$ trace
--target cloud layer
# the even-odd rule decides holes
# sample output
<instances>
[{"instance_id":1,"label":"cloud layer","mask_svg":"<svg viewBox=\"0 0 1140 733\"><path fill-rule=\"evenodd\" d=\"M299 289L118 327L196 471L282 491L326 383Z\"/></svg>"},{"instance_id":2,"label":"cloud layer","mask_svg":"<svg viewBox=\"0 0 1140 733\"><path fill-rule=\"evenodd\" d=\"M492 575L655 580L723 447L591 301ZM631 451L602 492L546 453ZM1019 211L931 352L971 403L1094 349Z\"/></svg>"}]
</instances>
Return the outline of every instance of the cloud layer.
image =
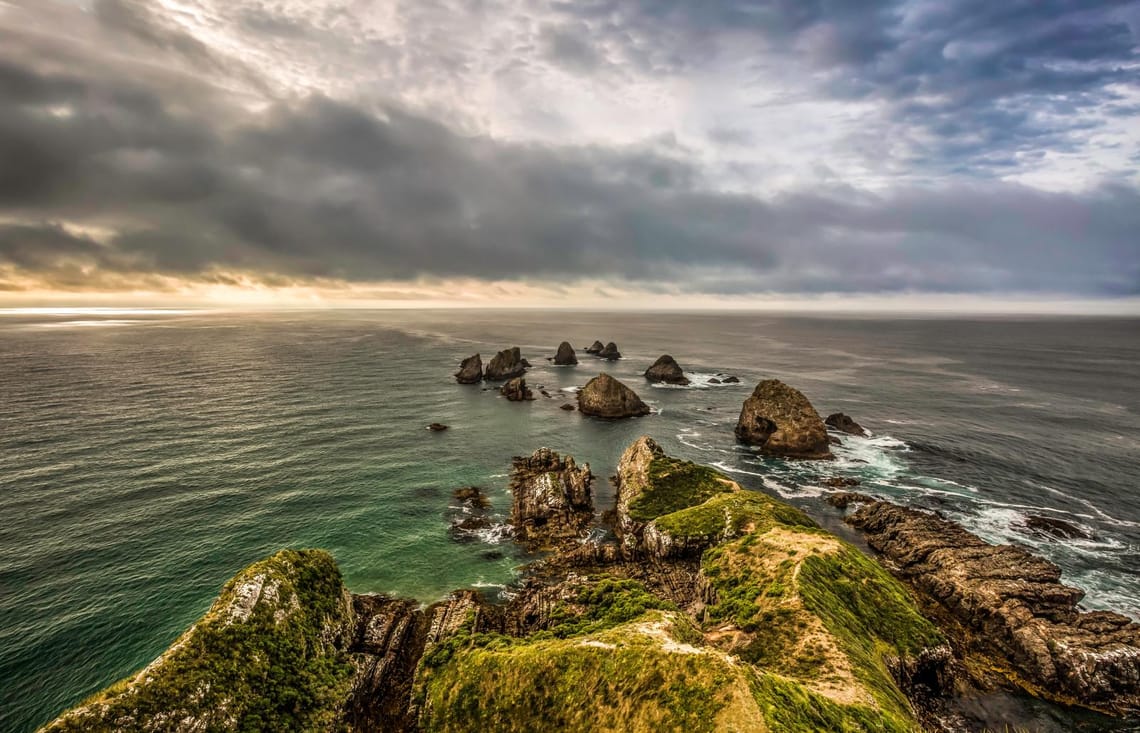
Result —
<instances>
[{"instance_id":1,"label":"cloud layer","mask_svg":"<svg viewBox=\"0 0 1140 733\"><path fill-rule=\"evenodd\" d=\"M579 3L424 2L354 11L315 2L144 2L98 0L89 8L53 0L0 5L0 290L108 291L168 288L177 283L349 286L422 280L600 282L653 292L746 296L759 293L887 293L1140 295L1140 62L1140 2L718 2L700 3L601 0Z\"/></svg>"}]
</instances>

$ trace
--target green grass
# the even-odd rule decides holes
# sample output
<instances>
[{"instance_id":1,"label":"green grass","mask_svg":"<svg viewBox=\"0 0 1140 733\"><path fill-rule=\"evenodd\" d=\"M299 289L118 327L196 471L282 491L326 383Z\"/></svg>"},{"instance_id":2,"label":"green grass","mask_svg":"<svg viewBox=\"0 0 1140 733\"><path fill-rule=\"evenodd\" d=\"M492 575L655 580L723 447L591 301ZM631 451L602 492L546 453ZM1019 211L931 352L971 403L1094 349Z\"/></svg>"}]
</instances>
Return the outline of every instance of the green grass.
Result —
<instances>
[{"instance_id":1,"label":"green grass","mask_svg":"<svg viewBox=\"0 0 1140 733\"><path fill-rule=\"evenodd\" d=\"M817 527L816 523L799 510L759 492L740 491L719 494L698 505L689 507L658 517L655 522L659 530L678 539L708 536L735 536L747 527L752 527L752 531L762 532L778 524L807 527ZM726 485L720 483L722 492Z\"/></svg>"},{"instance_id":2,"label":"green grass","mask_svg":"<svg viewBox=\"0 0 1140 733\"><path fill-rule=\"evenodd\" d=\"M713 469L686 461L663 456L652 459L647 470L647 485L643 487L640 494L634 498L629 507L629 514L634 520L648 522L657 517L700 504L727 489L721 475Z\"/></svg>"},{"instance_id":3,"label":"green grass","mask_svg":"<svg viewBox=\"0 0 1140 733\"><path fill-rule=\"evenodd\" d=\"M420 722L425 731L459 731L482 730L511 731L557 730L632 731L685 730L697 732L717 730L716 718L729 703L734 691L748 690L746 679L720 656L664 651L659 640L638 631L634 623L675 623L682 627L688 622L650 610L633 622L619 625L599 633L568 638L531 638L508 644L470 646L453 652L444 663L421 673L423 711ZM700 636L691 627L687 634Z\"/></svg>"},{"instance_id":4,"label":"green grass","mask_svg":"<svg viewBox=\"0 0 1140 733\"><path fill-rule=\"evenodd\" d=\"M333 646L330 638L352 619L340 572L327 552L285 550L248 568L230 581L208 613L172 647L149 673L122 681L45 727L49 731L99 731L168 728L187 717L201 722L205 730L261 731L266 730L316 731L332 729L351 683L352 667L345 654ZM230 621L228 608L238 587L258 574L278 583L279 603L258 602L247 619Z\"/></svg>"},{"instance_id":5,"label":"green grass","mask_svg":"<svg viewBox=\"0 0 1140 733\"><path fill-rule=\"evenodd\" d=\"M906 718L901 718L863 705L841 705L790 680L771 674L762 673L757 675L753 688L753 693L771 733L804 733L813 732L844 733L914 733L920 729L917 724Z\"/></svg>"}]
</instances>

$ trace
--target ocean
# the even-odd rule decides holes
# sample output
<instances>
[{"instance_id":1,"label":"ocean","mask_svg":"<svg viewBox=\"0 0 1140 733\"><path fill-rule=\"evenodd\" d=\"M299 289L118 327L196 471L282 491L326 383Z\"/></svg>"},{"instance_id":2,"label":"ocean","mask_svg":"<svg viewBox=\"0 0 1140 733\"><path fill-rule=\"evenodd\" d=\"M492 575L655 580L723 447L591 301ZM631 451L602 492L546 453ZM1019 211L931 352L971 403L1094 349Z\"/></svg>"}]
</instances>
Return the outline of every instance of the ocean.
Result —
<instances>
[{"instance_id":1,"label":"ocean","mask_svg":"<svg viewBox=\"0 0 1140 733\"><path fill-rule=\"evenodd\" d=\"M641 434L651 435L674 455L717 466L746 486L786 498L842 533L843 525L821 498L823 478L857 477L862 490L942 512L993 542L1020 542L1063 567L1065 581L1088 591L1084 606L1140 616L1140 321L1133 319L795 317L736 313L618 313L547 311L284 311L280 312L130 311L0 312L0 681L0 731L27 731L153 659L206 610L223 583L244 566L282 547L323 547L334 553L351 589L437 600L453 589L478 586L493 596L510 584L524 558L500 533L458 539L449 532L454 488L483 486L501 514L510 511L507 477L511 458L546 445L592 465L600 509L612 505L611 474L624 447ZM845 411L874 433L869 439L847 438L833 462L793 462L759 458L734 442L733 429L741 404L759 379L776 377L802 390L822 414ZM518 345L533 365L527 384L554 397L510 404L493 390L457 385L451 377L463 357ZM560 408L586 380L604 370L628 383L656 410L650 417L604 423ZM648 386L640 374L663 353L672 354L695 381L687 388ZM1092 539L1060 540L1036 535L1024 525L1028 515L1062 518L1083 527ZM583 352L593 340L616 341L625 358L601 363ZM579 349L579 367L552 367L546 359L564 339ZM1059 712L1041 712L1042 729L1065 729ZM741 385L710 384L717 373L738 375ZM444 433L425 430L432 421L450 425Z\"/></svg>"}]
</instances>

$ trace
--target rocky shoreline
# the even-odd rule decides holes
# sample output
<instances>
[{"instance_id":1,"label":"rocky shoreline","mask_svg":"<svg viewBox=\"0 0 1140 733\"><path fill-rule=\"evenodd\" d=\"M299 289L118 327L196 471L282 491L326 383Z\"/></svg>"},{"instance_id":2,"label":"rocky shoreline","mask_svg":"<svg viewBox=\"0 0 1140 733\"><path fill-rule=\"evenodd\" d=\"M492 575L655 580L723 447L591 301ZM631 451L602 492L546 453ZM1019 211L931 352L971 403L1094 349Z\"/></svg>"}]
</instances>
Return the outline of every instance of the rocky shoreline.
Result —
<instances>
[{"instance_id":1,"label":"rocky shoreline","mask_svg":"<svg viewBox=\"0 0 1140 733\"><path fill-rule=\"evenodd\" d=\"M955 711L958 699L1001 689L1124 718L1140 715L1140 625L1118 614L1079 610L1082 591L1063 585L1058 567L1017 547L990 545L949 520L850 491L829 497L864 538L874 557L822 528L801 510L761 492L749 491L713 468L670 456L648 435L627 446L616 466L614 506L597 508L591 467L545 447L511 461L509 532L530 561L504 601L496 603L473 590L459 590L427 608L407 599L349 593L331 556L319 550L286 550L251 566L227 583L209 612L145 670L86 701L45 726L44 730L511 730L968 731L972 725ZM759 452L789 459L830 459L828 426L855 437L868 433L842 412L823 420L803 394L778 380L765 380L746 399L737 424L736 437ZM578 392L579 411L612 420L651 413L630 387L603 373ZM477 354L462 363L457 382L502 381L507 400L533 400L522 376L528 365L517 347L498 352L485 372ZM477 487L463 487L454 494L466 513L451 527L457 539L489 525L490 502ZM648 380L678 384L687 379L672 358L663 356L645 373ZM566 341L557 350L560 367L577 363ZM596 342L586 353L617 352Z\"/></svg>"}]
</instances>

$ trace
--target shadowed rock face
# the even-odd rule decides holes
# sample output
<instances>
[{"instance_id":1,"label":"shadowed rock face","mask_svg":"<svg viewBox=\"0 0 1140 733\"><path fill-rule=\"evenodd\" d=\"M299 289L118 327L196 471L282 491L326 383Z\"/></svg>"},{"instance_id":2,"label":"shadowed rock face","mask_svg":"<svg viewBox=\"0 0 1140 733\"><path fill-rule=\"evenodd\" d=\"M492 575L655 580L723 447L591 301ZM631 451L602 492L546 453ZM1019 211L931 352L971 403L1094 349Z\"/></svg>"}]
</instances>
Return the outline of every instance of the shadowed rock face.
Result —
<instances>
[{"instance_id":1,"label":"shadowed rock face","mask_svg":"<svg viewBox=\"0 0 1140 733\"><path fill-rule=\"evenodd\" d=\"M1006 545L992 546L959 526L937 516L877 501L863 506L847 521L864 531L868 544L891 561L897 574L950 613L968 632L967 645L984 653L998 652L1036 693L1048 698L1118 714L1140 714L1140 626L1126 617L1105 611L1082 612L1076 608L1085 592L1062 584L1060 568L1019 548Z\"/></svg>"},{"instance_id":2,"label":"shadowed rock face","mask_svg":"<svg viewBox=\"0 0 1140 733\"><path fill-rule=\"evenodd\" d=\"M576 365L578 361L574 350L570 344L564 341L559 346L556 354L553 360L554 364L563 366Z\"/></svg>"},{"instance_id":3,"label":"shadowed rock face","mask_svg":"<svg viewBox=\"0 0 1140 733\"><path fill-rule=\"evenodd\" d=\"M609 342L597 355L601 358L611 361L621 359L622 355L614 342Z\"/></svg>"},{"instance_id":4,"label":"shadowed rock face","mask_svg":"<svg viewBox=\"0 0 1140 733\"><path fill-rule=\"evenodd\" d=\"M525 373L526 365L525 360L522 359L519 347L514 347L498 352L491 360L484 373L484 378L493 381L500 381L512 379L521 376Z\"/></svg>"},{"instance_id":5,"label":"shadowed rock face","mask_svg":"<svg viewBox=\"0 0 1140 733\"><path fill-rule=\"evenodd\" d=\"M585 350L588 354L596 355L600 353L606 346L601 342L596 340L592 345Z\"/></svg>"},{"instance_id":6,"label":"shadowed rock face","mask_svg":"<svg viewBox=\"0 0 1140 733\"><path fill-rule=\"evenodd\" d=\"M735 431L737 439L749 445L759 446L764 453L792 458L825 459L831 458L827 433L823 422L813 406L802 393L778 380L766 380L759 383L752 394L744 403Z\"/></svg>"},{"instance_id":7,"label":"shadowed rock face","mask_svg":"<svg viewBox=\"0 0 1140 733\"><path fill-rule=\"evenodd\" d=\"M480 354L476 354L463 360L461 363L459 371L454 375L458 383L463 384L476 384L483 380L483 368Z\"/></svg>"},{"instance_id":8,"label":"shadowed rock face","mask_svg":"<svg viewBox=\"0 0 1140 733\"><path fill-rule=\"evenodd\" d=\"M535 398L532 391L527 387L525 379L517 377L510 380L500 388L500 393L510 401L533 401Z\"/></svg>"},{"instance_id":9,"label":"shadowed rock face","mask_svg":"<svg viewBox=\"0 0 1140 733\"><path fill-rule=\"evenodd\" d=\"M572 457L563 458L557 453L547 448L540 448L528 457L517 457L512 460L511 489L513 495L512 522L516 531L516 538L527 544L542 545L554 540L578 537L593 518L592 477L588 463L579 468Z\"/></svg>"},{"instance_id":10,"label":"shadowed rock face","mask_svg":"<svg viewBox=\"0 0 1140 733\"><path fill-rule=\"evenodd\" d=\"M651 410L638 396L633 390L607 374L601 373L586 384L578 394L578 406L582 413L598 417L616 419L650 414Z\"/></svg>"},{"instance_id":11,"label":"shadowed rock face","mask_svg":"<svg viewBox=\"0 0 1140 733\"><path fill-rule=\"evenodd\" d=\"M857 436L865 437L867 433L863 427L846 414L841 412L829 415L825 421L825 425L833 428L841 432Z\"/></svg>"},{"instance_id":12,"label":"shadowed rock face","mask_svg":"<svg viewBox=\"0 0 1140 733\"><path fill-rule=\"evenodd\" d=\"M690 385L690 380L685 377L681 368L671 355L662 355L644 374L645 378L651 382L656 382L680 385Z\"/></svg>"}]
</instances>

